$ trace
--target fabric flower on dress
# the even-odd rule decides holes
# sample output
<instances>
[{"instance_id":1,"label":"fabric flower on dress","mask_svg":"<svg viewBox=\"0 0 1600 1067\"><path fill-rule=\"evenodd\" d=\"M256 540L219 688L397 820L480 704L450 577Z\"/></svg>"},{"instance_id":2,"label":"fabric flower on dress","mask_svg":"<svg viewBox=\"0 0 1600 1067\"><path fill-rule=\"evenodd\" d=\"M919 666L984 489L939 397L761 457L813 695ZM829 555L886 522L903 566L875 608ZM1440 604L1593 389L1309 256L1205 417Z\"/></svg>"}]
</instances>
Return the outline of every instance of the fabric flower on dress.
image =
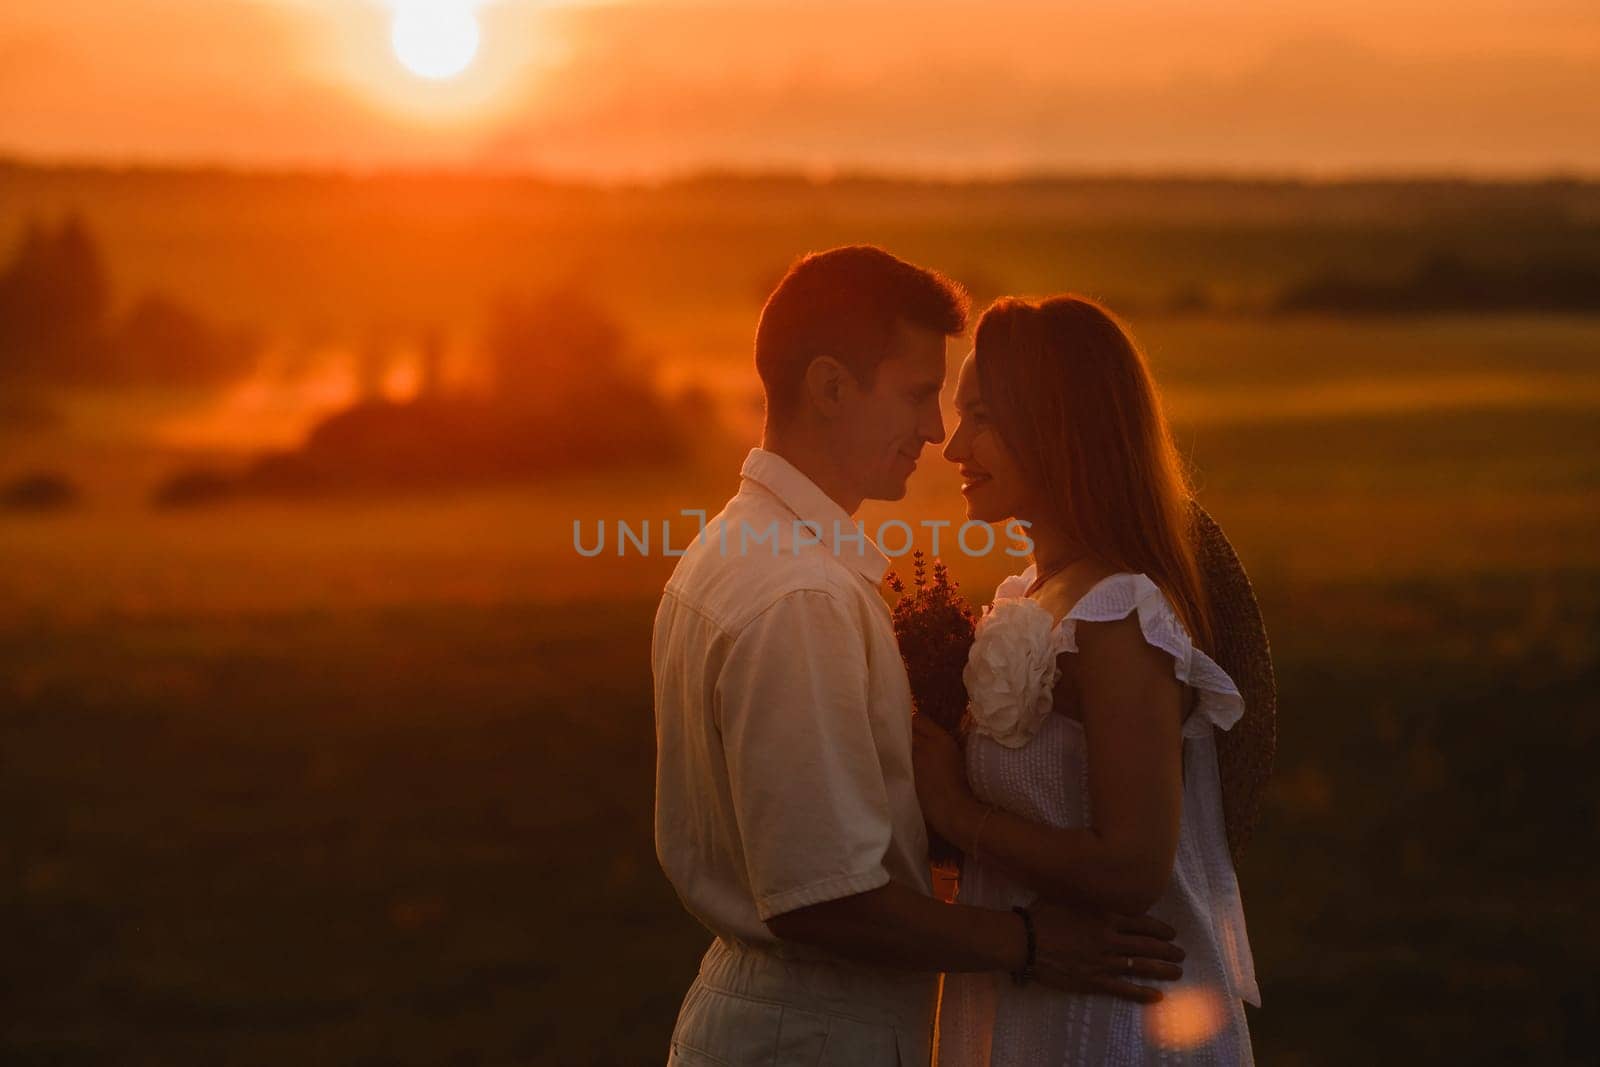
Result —
<instances>
[{"instance_id":1,"label":"fabric flower on dress","mask_svg":"<svg viewBox=\"0 0 1600 1067\"><path fill-rule=\"evenodd\" d=\"M1030 598L998 598L977 623L975 638L962 676L969 700L972 729L1011 749L1026 745L1051 711L1054 688L1061 675L1056 656L1069 649L1064 633L1046 609Z\"/></svg>"}]
</instances>

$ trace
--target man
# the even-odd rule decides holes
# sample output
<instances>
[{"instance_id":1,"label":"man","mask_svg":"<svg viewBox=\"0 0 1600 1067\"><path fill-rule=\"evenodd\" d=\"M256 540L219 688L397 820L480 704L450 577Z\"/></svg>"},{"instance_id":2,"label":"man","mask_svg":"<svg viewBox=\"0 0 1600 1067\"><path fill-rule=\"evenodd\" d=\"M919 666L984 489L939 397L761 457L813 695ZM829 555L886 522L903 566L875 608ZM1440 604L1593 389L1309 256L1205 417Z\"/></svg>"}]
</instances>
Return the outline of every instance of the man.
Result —
<instances>
[{"instance_id":1,"label":"man","mask_svg":"<svg viewBox=\"0 0 1600 1067\"><path fill-rule=\"evenodd\" d=\"M872 247L857 246L807 256L791 267L762 310L755 357L768 404L762 442L745 461L740 490L679 561L658 608L653 641L657 739L656 843L659 860L687 909L716 935L679 1013L668 1064L928 1064L940 971L998 971L1070 988L1148 999L1153 991L1106 974L1112 958L1148 974L1176 977L1171 932L1152 920L1117 920L1039 904L1028 914L948 904L933 897L925 828L912 777L910 691L879 585L888 562L851 517L865 499L900 500L923 447L945 438L939 399L946 373L945 340L965 330L966 297L948 281Z\"/></svg>"}]
</instances>

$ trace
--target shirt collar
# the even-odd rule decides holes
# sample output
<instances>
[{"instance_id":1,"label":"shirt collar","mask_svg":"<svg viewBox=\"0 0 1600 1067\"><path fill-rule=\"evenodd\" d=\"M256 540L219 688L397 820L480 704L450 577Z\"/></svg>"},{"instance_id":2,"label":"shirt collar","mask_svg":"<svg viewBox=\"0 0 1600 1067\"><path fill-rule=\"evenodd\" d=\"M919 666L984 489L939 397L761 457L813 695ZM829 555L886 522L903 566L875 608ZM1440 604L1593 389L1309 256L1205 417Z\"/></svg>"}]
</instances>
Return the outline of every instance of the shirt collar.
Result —
<instances>
[{"instance_id":1,"label":"shirt collar","mask_svg":"<svg viewBox=\"0 0 1600 1067\"><path fill-rule=\"evenodd\" d=\"M875 586L882 581L889 566L889 560L872 540L861 531L856 520L795 466L778 454L758 447L750 451L741 470L741 477L760 486L779 499L798 519L814 524L821 544L839 560ZM848 534L852 529L860 532L859 541ZM847 537L835 540L836 528Z\"/></svg>"}]
</instances>

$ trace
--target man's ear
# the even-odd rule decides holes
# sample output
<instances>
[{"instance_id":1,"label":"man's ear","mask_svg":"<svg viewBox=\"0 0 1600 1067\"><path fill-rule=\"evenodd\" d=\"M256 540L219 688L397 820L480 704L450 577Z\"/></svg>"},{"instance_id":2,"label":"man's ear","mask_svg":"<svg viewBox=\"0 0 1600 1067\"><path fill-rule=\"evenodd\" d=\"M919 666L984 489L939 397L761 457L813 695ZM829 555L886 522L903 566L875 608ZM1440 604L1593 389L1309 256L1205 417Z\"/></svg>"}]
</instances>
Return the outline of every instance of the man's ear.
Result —
<instances>
[{"instance_id":1,"label":"man's ear","mask_svg":"<svg viewBox=\"0 0 1600 1067\"><path fill-rule=\"evenodd\" d=\"M845 397L858 386L855 377L846 366L832 356L821 356L812 360L805 371L804 388L810 403L823 417L832 417L840 413Z\"/></svg>"}]
</instances>

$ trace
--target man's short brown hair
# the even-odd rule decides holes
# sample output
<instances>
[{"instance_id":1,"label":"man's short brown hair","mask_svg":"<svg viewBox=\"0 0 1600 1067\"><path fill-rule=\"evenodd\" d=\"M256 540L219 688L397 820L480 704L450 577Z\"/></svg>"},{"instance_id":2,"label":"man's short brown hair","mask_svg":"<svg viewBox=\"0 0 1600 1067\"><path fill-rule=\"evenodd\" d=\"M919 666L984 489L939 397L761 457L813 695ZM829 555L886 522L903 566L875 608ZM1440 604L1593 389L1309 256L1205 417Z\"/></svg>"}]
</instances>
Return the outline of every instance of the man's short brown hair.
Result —
<instances>
[{"instance_id":1,"label":"man's short brown hair","mask_svg":"<svg viewBox=\"0 0 1600 1067\"><path fill-rule=\"evenodd\" d=\"M888 355L897 323L903 322L951 336L961 334L966 326L968 299L961 286L938 273L915 266L876 246L856 245L806 255L793 264L766 301L756 336L756 365L765 390L769 417L788 418L798 405L807 368L817 357L832 356L847 366L865 388L872 386L879 363Z\"/></svg>"}]
</instances>

